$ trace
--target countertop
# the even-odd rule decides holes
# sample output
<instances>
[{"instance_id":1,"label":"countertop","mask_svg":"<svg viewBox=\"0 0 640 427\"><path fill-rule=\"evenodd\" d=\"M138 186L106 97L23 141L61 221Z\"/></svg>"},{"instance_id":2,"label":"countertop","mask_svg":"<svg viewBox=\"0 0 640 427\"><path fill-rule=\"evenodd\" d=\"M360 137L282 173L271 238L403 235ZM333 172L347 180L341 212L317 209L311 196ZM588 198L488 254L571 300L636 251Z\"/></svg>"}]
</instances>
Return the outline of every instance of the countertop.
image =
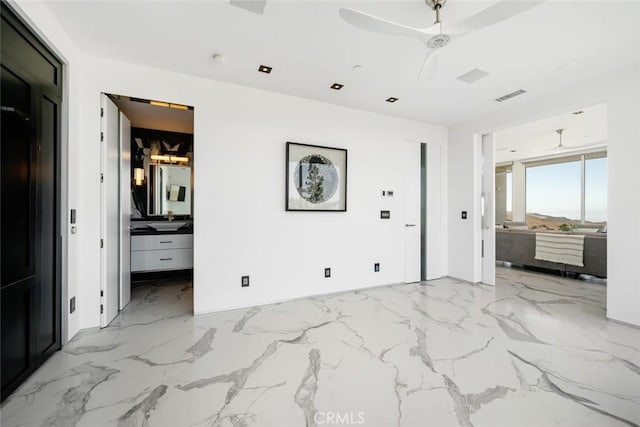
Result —
<instances>
[{"instance_id":1,"label":"countertop","mask_svg":"<svg viewBox=\"0 0 640 427\"><path fill-rule=\"evenodd\" d=\"M193 234L193 224L191 220L187 221L181 220L176 220L176 222L187 222L187 224L177 230L173 230L169 231L165 230L159 231L152 228L148 226L148 223L163 222L165 221L149 220L131 220L131 235L163 235L186 234Z\"/></svg>"}]
</instances>

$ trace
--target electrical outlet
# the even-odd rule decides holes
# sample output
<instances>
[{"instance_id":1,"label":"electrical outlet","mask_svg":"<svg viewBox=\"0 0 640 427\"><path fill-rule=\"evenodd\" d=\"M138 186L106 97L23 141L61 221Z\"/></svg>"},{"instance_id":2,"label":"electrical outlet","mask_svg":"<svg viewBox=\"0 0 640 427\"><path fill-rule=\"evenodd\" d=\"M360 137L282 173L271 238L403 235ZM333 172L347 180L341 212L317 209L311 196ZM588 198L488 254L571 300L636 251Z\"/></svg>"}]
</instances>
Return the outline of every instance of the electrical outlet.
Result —
<instances>
[{"instance_id":1,"label":"electrical outlet","mask_svg":"<svg viewBox=\"0 0 640 427\"><path fill-rule=\"evenodd\" d=\"M461 219L466 220L467 218L467 211L462 211L461 214Z\"/></svg>"},{"instance_id":2,"label":"electrical outlet","mask_svg":"<svg viewBox=\"0 0 640 427\"><path fill-rule=\"evenodd\" d=\"M70 313L74 313L76 309L76 300L75 296L70 299Z\"/></svg>"},{"instance_id":3,"label":"electrical outlet","mask_svg":"<svg viewBox=\"0 0 640 427\"><path fill-rule=\"evenodd\" d=\"M250 280L248 275L246 276L242 276L241 279L241 287L249 287Z\"/></svg>"},{"instance_id":4,"label":"electrical outlet","mask_svg":"<svg viewBox=\"0 0 640 427\"><path fill-rule=\"evenodd\" d=\"M374 266L374 272L379 272L380 270L380 265L379 263L375 263Z\"/></svg>"},{"instance_id":5,"label":"electrical outlet","mask_svg":"<svg viewBox=\"0 0 640 427\"><path fill-rule=\"evenodd\" d=\"M325 268L324 271L324 277L327 278L331 277L331 268Z\"/></svg>"}]
</instances>

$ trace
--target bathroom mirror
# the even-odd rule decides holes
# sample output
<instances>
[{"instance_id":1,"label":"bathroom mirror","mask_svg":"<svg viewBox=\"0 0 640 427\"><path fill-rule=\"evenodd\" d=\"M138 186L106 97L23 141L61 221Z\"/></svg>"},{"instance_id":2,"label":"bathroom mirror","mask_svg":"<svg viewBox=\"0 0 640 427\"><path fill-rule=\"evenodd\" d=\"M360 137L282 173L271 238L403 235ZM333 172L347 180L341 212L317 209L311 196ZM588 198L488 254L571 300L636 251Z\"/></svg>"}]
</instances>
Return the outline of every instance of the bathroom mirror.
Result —
<instances>
[{"instance_id":1,"label":"bathroom mirror","mask_svg":"<svg viewBox=\"0 0 640 427\"><path fill-rule=\"evenodd\" d=\"M170 211L174 215L191 215L191 168L186 166L172 165L149 165L149 180L147 188L148 192L148 215L168 215Z\"/></svg>"}]
</instances>

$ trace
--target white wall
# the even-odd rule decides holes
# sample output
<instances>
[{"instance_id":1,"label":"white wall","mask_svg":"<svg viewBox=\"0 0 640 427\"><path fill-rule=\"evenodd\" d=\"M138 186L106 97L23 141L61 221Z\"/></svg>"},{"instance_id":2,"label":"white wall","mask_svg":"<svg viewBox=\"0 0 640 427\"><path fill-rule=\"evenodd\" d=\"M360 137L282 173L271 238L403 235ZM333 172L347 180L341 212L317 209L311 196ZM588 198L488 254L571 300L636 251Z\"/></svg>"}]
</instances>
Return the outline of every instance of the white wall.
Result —
<instances>
[{"instance_id":1,"label":"white wall","mask_svg":"<svg viewBox=\"0 0 640 427\"><path fill-rule=\"evenodd\" d=\"M403 146L408 139L444 144L447 136L446 128L398 119L244 87L102 59L93 58L87 61L88 85L83 100L85 109L90 112L97 105L100 91L153 99L159 99L194 106L194 230L194 311L200 313L266 303L317 294L398 282L404 278ZM348 211L344 213L285 212L284 187L285 145L287 141L340 147L348 150ZM382 189L394 189L391 221L380 221L379 210L390 201L379 196ZM98 151L91 146L83 155L88 180L93 173L91 163L97 161ZM86 121L81 133L89 138L99 129L97 119ZM251 287L240 288L241 275L251 275ZM332 267L332 278L324 279L324 267ZM381 262L381 273L373 273L373 262Z\"/></svg>"},{"instance_id":2,"label":"white wall","mask_svg":"<svg viewBox=\"0 0 640 427\"><path fill-rule=\"evenodd\" d=\"M513 105L502 114L483 117L449 128L449 207L450 223L448 238L450 242L449 255L449 275L475 282L481 279L481 269L476 261L481 258L476 222L459 220L459 211L463 209L472 210L471 217L479 217L479 194L476 187L481 178L477 170L477 135L600 103L607 103L609 136L608 141L609 196L608 203L608 261L607 314L609 318L633 324L640 325L640 279L637 273L637 262L640 256L640 170L638 166L640 160L640 68L635 65L565 89L549 97L524 100L513 100Z\"/></svg>"},{"instance_id":3,"label":"white wall","mask_svg":"<svg viewBox=\"0 0 640 427\"><path fill-rule=\"evenodd\" d=\"M324 293L403 281L404 276L403 149L406 140L418 140L440 145L445 156L446 128L388 117L258 90L89 56L79 52L41 2L22 2L17 9L68 64L68 96L65 100L68 116L69 206L78 210L78 234L69 235L68 296L77 298L77 312L69 318L68 333L70 338L80 329L99 325L100 217L99 188L99 109L101 92L164 100L195 106L195 160L194 241L195 313L201 313ZM349 150L348 213L297 213L284 211L284 158L286 141L343 147ZM392 205L392 220L382 222L378 216L382 205L381 189L395 189ZM251 275L251 287L240 288L240 275ZM323 278L323 267L332 267L332 279ZM433 207L442 219L445 206L432 203ZM373 273L373 262L381 262L381 273ZM447 272L441 260L441 275ZM442 188L441 198L446 201L446 192Z\"/></svg>"}]
</instances>

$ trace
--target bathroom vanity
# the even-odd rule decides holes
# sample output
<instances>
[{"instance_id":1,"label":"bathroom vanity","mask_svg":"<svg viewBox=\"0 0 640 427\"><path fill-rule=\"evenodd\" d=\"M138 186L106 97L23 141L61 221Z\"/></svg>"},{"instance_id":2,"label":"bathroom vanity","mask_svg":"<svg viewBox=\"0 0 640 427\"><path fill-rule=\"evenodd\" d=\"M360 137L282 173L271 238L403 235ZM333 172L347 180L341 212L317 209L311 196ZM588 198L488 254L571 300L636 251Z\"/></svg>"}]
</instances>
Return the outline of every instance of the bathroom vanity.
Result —
<instances>
[{"instance_id":1,"label":"bathroom vanity","mask_svg":"<svg viewBox=\"0 0 640 427\"><path fill-rule=\"evenodd\" d=\"M132 231L131 240L131 273L193 269L193 236L191 224L187 224L176 230L157 230L149 226L143 226L144 222L140 222Z\"/></svg>"},{"instance_id":2,"label":"bathroom vanity","mask_svg":"<svg viewBox=\"0 0 640 427\"><path fill-rule=\"evenodd\" d=\"M140 273L188 270L193 268L193 236L192 213L193 180L192 165L192 135L144 129L132 128L132 146L134 171L132 177L132 197L134 209L131 220L131 273Z\"/></svg>"}]
</instances>

